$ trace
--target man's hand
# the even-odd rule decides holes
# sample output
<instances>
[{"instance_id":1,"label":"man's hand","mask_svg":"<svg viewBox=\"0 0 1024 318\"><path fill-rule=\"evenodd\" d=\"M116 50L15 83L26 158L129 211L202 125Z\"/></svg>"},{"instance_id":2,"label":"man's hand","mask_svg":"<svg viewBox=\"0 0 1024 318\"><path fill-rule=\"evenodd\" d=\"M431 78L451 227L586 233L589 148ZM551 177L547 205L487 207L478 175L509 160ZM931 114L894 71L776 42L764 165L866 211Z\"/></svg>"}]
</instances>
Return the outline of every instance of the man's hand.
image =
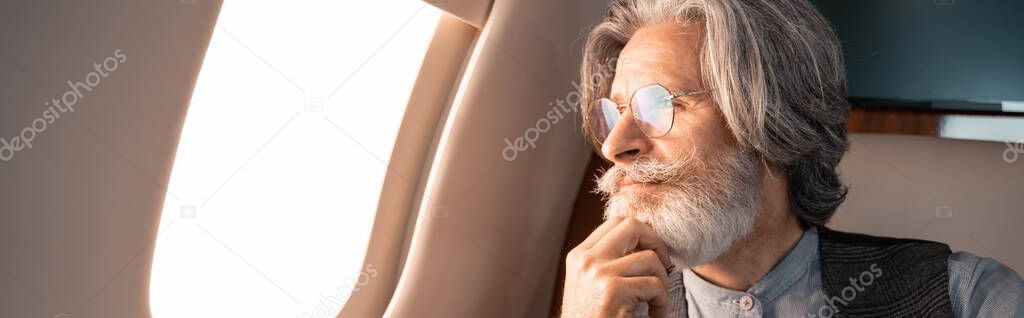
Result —
<instances>
[{"instance_id":1,"label":"man's hand","mask_svg":"<svg viewBox=\"0 0 1024 318\"><path fill-rule=\"evenodd\" d=\"M649 315L654 318L665 317L669 306L667 268L671 265L666 246L651 227L633 218L612 217L601 225L579 245L569 252L566 261L566 278L563 296L562 317L630 317L635 305L644 302L649 304Z\"/></svg>"}]
</instances>

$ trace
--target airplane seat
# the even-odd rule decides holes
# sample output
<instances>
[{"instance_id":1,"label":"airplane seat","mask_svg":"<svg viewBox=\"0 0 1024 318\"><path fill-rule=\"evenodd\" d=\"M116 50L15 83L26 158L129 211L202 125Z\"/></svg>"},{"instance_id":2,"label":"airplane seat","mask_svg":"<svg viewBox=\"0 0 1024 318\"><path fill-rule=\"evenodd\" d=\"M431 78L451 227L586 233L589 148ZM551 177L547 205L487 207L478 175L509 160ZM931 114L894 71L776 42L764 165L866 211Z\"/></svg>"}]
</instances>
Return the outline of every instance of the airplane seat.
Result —
<instances>
[{"instance_id":1,"label":"airplane seat","mask_svg":"<svg viewBox=\"0 0 1024 318\"><path fill-rule=\"evenodd\" d=\"M1014 160L1020 145L996 142L957 140L923 136L880 134L850 134L850 150L839 165L840 179L850 188L846 199L828 225L834 229L874 235L923 239L948 243L953 251L967 251L973 254L996 259L1020 273L1024 271L1024 253L1020 253L1020 246L1024 246L1024 237L1015 226L1024 223L1024 198L1019 192L1024 186L1024 160Z\"/></svg>"}]
</instances>

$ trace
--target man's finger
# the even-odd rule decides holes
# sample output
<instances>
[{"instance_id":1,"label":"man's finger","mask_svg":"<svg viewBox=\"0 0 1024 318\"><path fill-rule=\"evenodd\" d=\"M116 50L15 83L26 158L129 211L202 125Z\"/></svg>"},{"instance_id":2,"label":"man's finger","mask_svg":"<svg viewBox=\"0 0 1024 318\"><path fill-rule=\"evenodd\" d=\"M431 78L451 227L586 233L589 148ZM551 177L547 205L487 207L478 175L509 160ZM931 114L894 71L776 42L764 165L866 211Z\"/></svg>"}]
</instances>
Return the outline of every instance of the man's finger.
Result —
<instances>
[{"instance_id":1,"label":"man's finger","mask_svg":"<svg viewBox=\"0 0 1024 318\"><path fill-rule=\"evenodd\" d=\"M587 249L591 248L614 227L621 222L625 218L614 216L608 219L591 233L583 242L578 245L580 248Z\"/></svg>"},{"instance_id":2,"label":"man's finger","mask_svg":"<svg viewBox=\"0 0 1024 318\"><path fill-rule=\"evenodd\" d=\"M668 268L671 264L666 245L651 227L633 218L626 218L620 222L595 244L592 250L611 259L617 259L635 250L651 250L656 253L664 268Z\"/></svg>"},{"instance_id":3,"label":"man's finger","mask_svg":"<svg viewBox=\"0 0 1024 318\"><path fill-rule=\"evenodd\" d=\"M646 302L648 305L649 316L653 318L659 318L666 317L670 304L667 289L658 278L650 276L632 277L622 278L623 284L633 296L636 302Z\"/></svg>"},{"instance_id":4,"label":"man's finger","mask_svg":"<svg viewBox=\"0 0 1024 318\"><path fill-rule=\"evenodd\" d=\"M659 278L667 289L669 285L668 273L653 250L642 250L612 261L606 265L614 272L623 277L632 277L651 276Z\"/></svg>"}]
</instances>

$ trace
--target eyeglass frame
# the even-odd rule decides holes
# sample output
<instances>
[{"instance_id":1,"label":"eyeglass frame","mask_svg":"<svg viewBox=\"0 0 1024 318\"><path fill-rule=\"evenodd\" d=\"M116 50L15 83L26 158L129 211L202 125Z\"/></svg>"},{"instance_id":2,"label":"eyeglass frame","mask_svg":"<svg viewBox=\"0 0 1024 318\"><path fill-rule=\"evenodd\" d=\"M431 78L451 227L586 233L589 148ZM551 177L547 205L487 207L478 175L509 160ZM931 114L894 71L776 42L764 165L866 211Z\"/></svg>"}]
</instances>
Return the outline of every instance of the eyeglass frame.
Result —
<instances>
[{"instance_id":1,"label":"eyeglass frame","mask_svg":"<svg viewBox=\"0 0 1024 318\"><path fill-rule=\"evenodd\" d=\"M688 92L682 91L673 92L667 87L659 83L654 83L640 87L635 90L626 104L619 104L610 98L604 97L589 101L592 108L596 102L603 100L607 100L615 105L621 120L622 116L622 108L628 108L635 122L636 121L642 121L634 110L631 105L633 100L636 96L637 92L650 87L656 86L660 87L669 93L669 100L673 100L687 96L707 94L713 91L713 89L707 89ZM669 125L664 134L657 136L651 136L643 129L639 129L647 138L659 138L668 134L674 128L675 112L673 109ZM604 140L600 140L599 145L603 144L611 134L618 122L614 126L609 128L608 135L604 136ZM594 136L595 141L598 139ZM681 106L673 106L673 108Z\"/></svg>"}]
</instances>

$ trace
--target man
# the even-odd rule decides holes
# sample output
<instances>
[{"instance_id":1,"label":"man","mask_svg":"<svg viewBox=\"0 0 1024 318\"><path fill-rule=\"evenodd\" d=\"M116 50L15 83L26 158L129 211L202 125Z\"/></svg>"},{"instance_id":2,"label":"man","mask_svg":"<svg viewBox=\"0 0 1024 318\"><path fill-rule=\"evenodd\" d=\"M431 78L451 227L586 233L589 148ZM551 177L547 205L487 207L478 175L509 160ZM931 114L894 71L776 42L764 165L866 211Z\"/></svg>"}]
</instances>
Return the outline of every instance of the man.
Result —
<instances>
[{"instance_id":1,"label":"man","mask_svg":"<svg viewBox=\"0 0 1024 318\"><path fill-rule=\"evenodd\" d=\"M606 221L568 254L562 312L565 317L651 316L822 317L842 316L1003 317L1024 315L1024 284L1018 274L998 262L965 253L951 253L947 245L928 241L881 238L832 231L823 227L847 195L835 169L848 147L845 126L849 112L840 47L827 21L805 0L638 0L612 2L605 20L590 33L585 49L581 78L591 82L584 86L584 118L586 132L613 166L598 181L598 191L607 196ZM614 69L614 76L600 76L599 70Z\"/></svg>"}]
</instances>

